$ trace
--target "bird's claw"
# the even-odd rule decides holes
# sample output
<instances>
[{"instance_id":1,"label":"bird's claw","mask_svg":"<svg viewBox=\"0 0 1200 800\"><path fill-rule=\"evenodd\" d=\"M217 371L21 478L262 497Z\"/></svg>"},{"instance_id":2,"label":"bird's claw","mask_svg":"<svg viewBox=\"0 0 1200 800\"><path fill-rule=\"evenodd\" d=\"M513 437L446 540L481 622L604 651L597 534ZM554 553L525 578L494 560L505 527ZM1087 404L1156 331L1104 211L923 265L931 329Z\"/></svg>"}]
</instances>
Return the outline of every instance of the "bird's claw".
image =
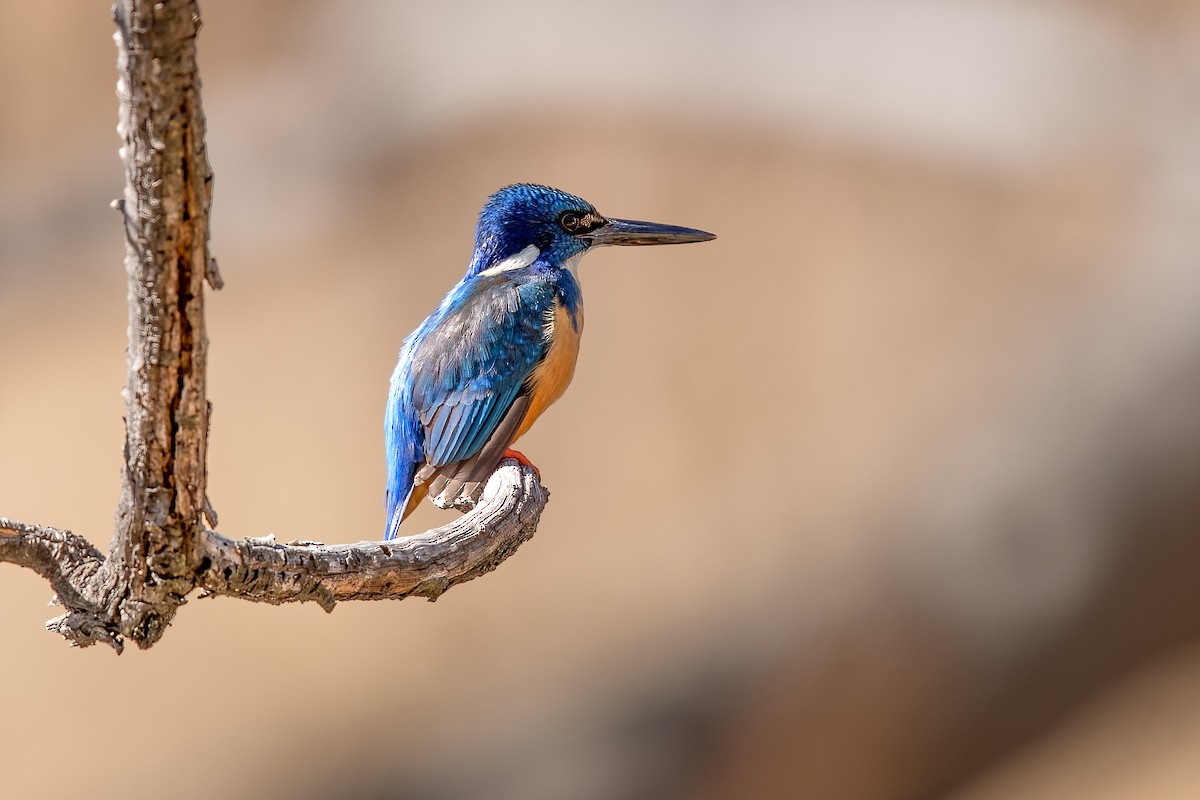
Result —
<instances>
[{"instance_id":1,"label":"bird's claw","mask_svg":"<svg viewBox=\"0 0 1200 800\"><path fill-rule=\"evenodd\" d=\"M505 450L502 458L510 458L514 459L523 465L533 470L539 481L541 478L540 471L524 454L517 450L509 448Z\"/></svg>"}]
</instances>

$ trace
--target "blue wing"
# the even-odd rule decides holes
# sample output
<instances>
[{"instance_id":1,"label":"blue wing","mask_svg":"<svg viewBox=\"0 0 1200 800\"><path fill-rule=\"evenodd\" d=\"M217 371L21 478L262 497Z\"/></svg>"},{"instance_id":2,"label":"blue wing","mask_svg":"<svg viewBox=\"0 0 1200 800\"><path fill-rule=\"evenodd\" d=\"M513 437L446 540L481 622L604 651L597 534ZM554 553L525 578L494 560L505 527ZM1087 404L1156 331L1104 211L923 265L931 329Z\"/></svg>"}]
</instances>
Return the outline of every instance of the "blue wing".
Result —
<instances>
[{"instance_id":1,"label":"blue wing","mask_svg":"<svg viewBox=\"0 0 1200 800\"><path fill-rule=\"evenodd\" d=\"M509 418L524 406L516 404L528 376L545 352L543 324L555 301L552 285L526 273L523 280L503 274L471 278L457 286L438 309L406 342L393 376L386 423L388 454L388 538L394 536L414 488L437 472L443 488L456 473L454 466L473 462L497 432L509 434L500 451L510 442L516 423ZM481 465L489 472L495 465Z\"/></svg>"}]
</instances>

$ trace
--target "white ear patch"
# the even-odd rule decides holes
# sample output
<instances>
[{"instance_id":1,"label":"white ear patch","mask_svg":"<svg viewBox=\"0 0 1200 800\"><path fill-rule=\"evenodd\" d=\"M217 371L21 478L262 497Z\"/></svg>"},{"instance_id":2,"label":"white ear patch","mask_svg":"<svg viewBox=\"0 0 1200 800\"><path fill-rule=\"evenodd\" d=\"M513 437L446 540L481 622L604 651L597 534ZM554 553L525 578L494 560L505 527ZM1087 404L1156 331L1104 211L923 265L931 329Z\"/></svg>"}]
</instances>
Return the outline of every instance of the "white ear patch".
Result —
<instances>
[{"instance_id":1,"label":"white ear patch","mask_svg":"<svg viewBox=\"0 0 1200 800\"><path fill-rule=\"evenodd\" d=\"M562 266L565 268L578 280L578 269L579 263L586 251L582 251L574 255L564 261Z\"/></svg>"},{"instance_id":2,"label":"white ear patch","mask_svg":"<svg viewBox=\"0 0 1200 800\"><path fill-rule=\"evenodd\" d=\"M534 245L530 245L518 253L479 273L479 276L490 276L517 269L521 269L530 265L539 257L541 251Z\"/></svg>"}]
</instances>

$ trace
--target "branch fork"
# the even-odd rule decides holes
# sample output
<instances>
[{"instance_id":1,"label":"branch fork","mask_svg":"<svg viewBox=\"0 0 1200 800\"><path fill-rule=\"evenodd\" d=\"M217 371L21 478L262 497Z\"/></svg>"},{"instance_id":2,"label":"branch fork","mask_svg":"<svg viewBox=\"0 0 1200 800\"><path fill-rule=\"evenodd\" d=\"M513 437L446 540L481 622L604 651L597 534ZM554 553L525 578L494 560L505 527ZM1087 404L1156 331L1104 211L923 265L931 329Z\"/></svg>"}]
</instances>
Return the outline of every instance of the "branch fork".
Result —
<instances>
[{"instance_id":1,"label":"branch fork","mask_svg":"<svg viewBox=\"0 0 1200 800\"><path fill-rule=\"evenodd\" d=\"M509 458L490 477L478 505L444 526L394 541L331 545L308 541L277 543L272 536L233 540L211 530L203 530L198 560L192 565L193 585L200 597L227 596L268 603L315 602L328 612L342 600L399 600L413 595L435 600L450 587L489 572L533 535L549 495L533 470ZM110 562L84 538L65 530L0 519L0 560L28 567L48 580L55 593L53 604L63 606L67 612L47 622L47 629L60 633L74 646L87 646L100 641L121 651L127 637L146 648L154 642L135 626L124 625L123 619L163 618L186 600L176 596L168 609L155 614L131 594L111 591Z\"/></svg>"}]
</instances>

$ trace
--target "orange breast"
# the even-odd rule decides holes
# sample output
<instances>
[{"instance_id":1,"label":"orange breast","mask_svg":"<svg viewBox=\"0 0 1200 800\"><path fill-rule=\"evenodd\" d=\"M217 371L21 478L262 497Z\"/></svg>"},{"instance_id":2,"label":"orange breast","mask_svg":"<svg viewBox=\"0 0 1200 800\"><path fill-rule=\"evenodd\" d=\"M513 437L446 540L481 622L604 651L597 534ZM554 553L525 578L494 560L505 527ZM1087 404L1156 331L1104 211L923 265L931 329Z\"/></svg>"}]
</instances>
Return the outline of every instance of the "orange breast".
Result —
<instances>
[{"instance_id":1,"label":"orange breast","mask_svg":"<svg viewBox=\"0 0 1200 800\"><path fill-rule=\"evenodd\" d=\"M529 380L532 389L529 408L517 431L514 441L526 432L541 414L563 394L573 378L584 320L582 302L577 306L574 323L566 308L556 299L552 315L548 315L545 326L548 349L545 357L534 369Z\"/></svg>"}]
</instances>

